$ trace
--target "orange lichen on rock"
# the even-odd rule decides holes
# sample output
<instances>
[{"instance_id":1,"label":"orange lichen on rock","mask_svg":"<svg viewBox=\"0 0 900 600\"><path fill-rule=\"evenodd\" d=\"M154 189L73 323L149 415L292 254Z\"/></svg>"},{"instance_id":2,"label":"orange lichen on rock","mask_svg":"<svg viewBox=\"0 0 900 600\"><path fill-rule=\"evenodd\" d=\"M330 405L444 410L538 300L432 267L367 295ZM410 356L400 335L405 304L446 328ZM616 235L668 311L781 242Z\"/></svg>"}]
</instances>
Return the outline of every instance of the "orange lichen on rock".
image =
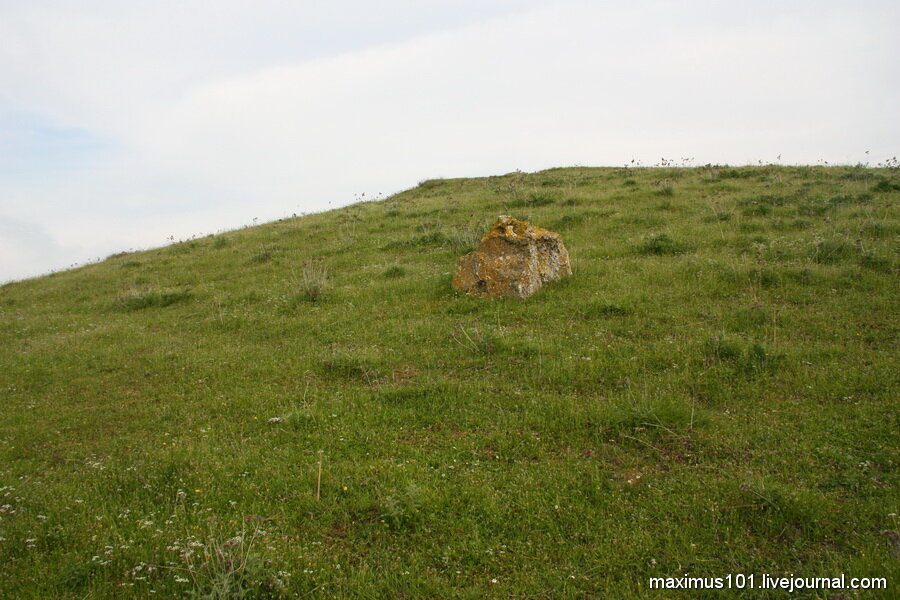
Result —
<instances>
[{"instance_id":1,"label":"orange lichen on rock","mask_svg":"<svg viewBox=\"0 0 900 600\"><path fill-rule=\"evenodd\" d=\"M536 292L543 284L572 274L568 253L559 234L507 216L500 216L497 221L483 238L476 250L460 258L459 265L453 280L453 287L468 294L490 297L516 297L525 298Z\"/></svg>"}]
</instances>

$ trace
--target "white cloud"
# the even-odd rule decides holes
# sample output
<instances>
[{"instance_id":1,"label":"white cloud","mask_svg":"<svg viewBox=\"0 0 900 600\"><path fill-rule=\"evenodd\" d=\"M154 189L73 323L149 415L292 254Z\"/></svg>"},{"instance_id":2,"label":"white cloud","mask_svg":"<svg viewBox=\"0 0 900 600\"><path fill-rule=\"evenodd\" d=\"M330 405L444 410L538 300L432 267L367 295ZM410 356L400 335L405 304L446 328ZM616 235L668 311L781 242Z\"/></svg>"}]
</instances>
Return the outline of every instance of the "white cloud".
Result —
<instances>
[{"instance_id":1,"label":"white cloud","mask_svg":"<svg viewBox=\"0 0 900 600\"><path fill-rule=\"evenodd\" d=\"M262 69L251 74L202 84L147 122L134 143L173 169L187 169L250 193L285 199L300 191L325 198L345 184L394 188L416 176L483 173L575 163L618 164L632 156L699 156L702 160L743 162L782 153L791 160L841 159L887 140L855 139L854 129L865 136L878 129L866 124L870 115L852 108L872 99L870 82L892 65L859 47L872 43L858 18L805 15L737 30L711 30L695 13L680 7L602 9L586 4L565 4L338 57Z\"/></svg>"},{"instance_id":2,"label":"white cloud","mask_svg":"<svg viewBox=\"0 0 900 600\"><path fill-rule=\"evenodd\" d=\"M40 225L0 216L0 283L9 279L28 277L68 265L65 251L52 236L47 233Z\"/></svg>"}]
</instances>

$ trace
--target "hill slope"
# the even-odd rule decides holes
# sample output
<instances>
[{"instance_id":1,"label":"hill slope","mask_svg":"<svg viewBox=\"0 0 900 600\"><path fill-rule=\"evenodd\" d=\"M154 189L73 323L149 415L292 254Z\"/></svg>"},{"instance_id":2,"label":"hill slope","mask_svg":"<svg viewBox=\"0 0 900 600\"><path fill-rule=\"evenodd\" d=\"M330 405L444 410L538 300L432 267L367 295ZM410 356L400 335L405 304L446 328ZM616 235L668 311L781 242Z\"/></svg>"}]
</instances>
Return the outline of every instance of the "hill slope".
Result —
<instances>
[{"instance_id":1,"label":"hill slope","mask_svg":"<svg viewBox=\"0 0 900 600\"><path fill-rule=\"evenodd\" d=\"M735 598L735 590L652 592L648 578L754 573L897 578L897 563L883 530L898 530L897 289L900 176L895 169L784 167L704 169L563 169L470 180L433 180L388 199L111 258L98 264L0 287L0 598L284 597ZM456 295L449 287L456 260L498 214L511 214L561 233L573 259L574 278L547 287L528 300L489 301Z\"/></svg>"}]
</instances>

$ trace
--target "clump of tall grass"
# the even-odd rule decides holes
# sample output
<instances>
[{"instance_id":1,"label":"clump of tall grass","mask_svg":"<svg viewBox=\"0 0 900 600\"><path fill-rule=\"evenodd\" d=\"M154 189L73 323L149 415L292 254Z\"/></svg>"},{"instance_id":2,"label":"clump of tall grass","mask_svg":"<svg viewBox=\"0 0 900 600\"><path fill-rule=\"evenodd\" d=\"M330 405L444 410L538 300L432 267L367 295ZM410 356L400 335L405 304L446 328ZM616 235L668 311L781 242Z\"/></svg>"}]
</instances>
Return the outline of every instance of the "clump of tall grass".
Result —
<instances>
[{"instance_id":1,"label":"clump of tall grass","mask_svg":"<svg viewBox=\"0 0 900 600\"><path fill-rule=\"evenodd\" d=\"M117 295L115 303L118 308L128 311L138 310L153 307L164 307L191 299L192 295L188 288L170 288L158 289L152 286L128 286Z\"/></svg>"},{"instance_id":2,"label":"clump of tall grass","mask_svg":"<svg viewBox=\"0 0 900 600\"><path fill-rule=\"evenodd\" d=\"M729 365L738 373L749 376L753 376L760 373L777 371L783 364L783 356L772 351L760 343L742 344L737 341L722 337L716 337L707 341L705 349L705 361L708 366L713 366L717 364Z\"/></svg>"},{"instance_id":3,"label":"clump of tall grass","mask_svg":"<svg viewBox=\"0 0 900 600\"><path fill-rule=\"evenodd\" d=\"M249 534L245 531L228 539L223 539L218 535L211 535L199 552L190 554L187 567L183 570L188 577L180 580L188 579L193 585L192 597L213 600L266 597L281 597L280 593L285 584L276 577L266 575L262 557L253 548L254 543L260 534L265 534L260 530L255 530Z\"/></svg>"},{"instance_id":4,"label":"clump of tall grass","mask_svg":"<svg viewBox=\"0 0 900 600\"><path fill-rule=\"evenodd\" d=\"M838 237L831 237L833 238L819 239L815 240L809 252L811 261L818 264L833 264L849 260L857 256L859 252L857 247L853 244L846 240Z\"/></svg>"},{"instance_id":5,"label":"clump of tall grass","mask_svg":"<svg viewBox=\"0 0 900 600\"><path fill-rule=\"evenodd\" d=\"M677 241L664 233L651 235L639 246L639 253L647 255L654 255L658 256L683 254L688 251L689 247L685 244Z\"/></svg>"},{"instance_id":6,"label":"clump of tall grass","mask_svg":"<svg viewBox=\"0 0 900 600\"><path fill-rule=\"evenodd\" d=\"M675 187L673 181L669 179L665 179L657 183L657 194L664 196L673 196Z\"/></svg>"},{"instance_id":7,"label":"clump of tall grass","mask_svg":"<svg viewBox=\"0 0 900 600\"><path fill-rule=\"evenodd\" d=\"M323 298L327 291L329 284L329 276L326 267L319 262L308 262L302 268L299 281L300 291L301 297L310 302L318 302Z\"/></svg>"},{"instance_id":8,"label":"clump of tall grass","mask_svg":"<svg viewBox=\"0 0 900 600\"><path fill-rule=\"evenodd\" d=\"M445 234L448 246L451 251L457 254L462 254L467 253L475 249L478 245L484 234L487 230L487 226L482 226L470 224L450 228Z\"/></svg>"},{"instance_id":9,"label":"clump of tall grass","mask_svg":"<svg viewBox=\"0 0 900 600\"><path fill-rule=\"evenodd\" d=\"M398 278L402 277L406 274L406 270L402 266L398 265L392 265L384 270L381 277L388 278Z\"/></svg>"},{"instance_id":10,"label":"clump of tall grass","mask_svg":"<svg viewBox=\"0 0 900 600\"><path fill-rule=\"evenodd\" d=\"M424 248L444 245L449 240L438 223L428 222L424 222L419 224L416 228L417 233L414 237L403 240L393 240L382 246L380 250L389 250L411 248L417 247Z\"/></svg>"},{"instance_id":11,"label":"clump of tall grass","mask_svg":"<svg viewBox=\"0 0 900 600\"><path fill-rule=\"evenodd\" d=\"M248 264L259 264L271 261L275 256L278 249L276 246L268 244L260 244L258 252L252 255L248 261Z\"/></svg>"}]
</instances>

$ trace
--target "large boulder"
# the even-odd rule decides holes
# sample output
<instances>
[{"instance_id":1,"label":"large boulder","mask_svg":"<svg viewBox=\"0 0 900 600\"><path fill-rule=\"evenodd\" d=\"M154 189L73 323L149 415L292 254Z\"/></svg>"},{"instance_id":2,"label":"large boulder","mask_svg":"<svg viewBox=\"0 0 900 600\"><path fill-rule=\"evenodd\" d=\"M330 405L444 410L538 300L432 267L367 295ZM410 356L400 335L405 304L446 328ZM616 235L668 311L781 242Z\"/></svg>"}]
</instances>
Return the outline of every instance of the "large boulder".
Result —
<instances>
[{"instance_id":1,"label":"large boulder","mask_svg":"<svg viewBox=\"0 0 900 600\"><path fill-rule=\"evenodd\" d=\"M469 294L487 297L516 297L525 298L536 292L543 284L572 274L568 253L559 234L507 216L500 216L497 221L483 238L475 251L461 257L453 282L454 288Z\"/></svg>"}]
</instances>

